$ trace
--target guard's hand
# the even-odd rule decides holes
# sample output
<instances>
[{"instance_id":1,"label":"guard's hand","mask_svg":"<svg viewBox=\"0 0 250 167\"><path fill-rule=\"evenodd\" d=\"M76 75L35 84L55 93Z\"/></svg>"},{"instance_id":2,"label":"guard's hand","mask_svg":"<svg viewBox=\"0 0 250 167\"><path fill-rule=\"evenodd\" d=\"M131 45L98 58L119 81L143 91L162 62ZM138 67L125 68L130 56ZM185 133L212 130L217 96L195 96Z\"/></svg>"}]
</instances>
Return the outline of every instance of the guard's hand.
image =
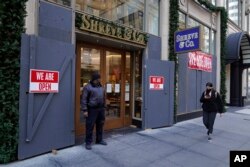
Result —
<instances>
[{"instance_id":1,"label":"guard's hand","mask_svg":"<svg viewBox=\"0 0 250 167\"><path fill-rule=\"evenodd\" d=\"M83 115L84 113L84 117L88 117L88 112L86 111L84 111Z\"/></svg>"}]
</instances>

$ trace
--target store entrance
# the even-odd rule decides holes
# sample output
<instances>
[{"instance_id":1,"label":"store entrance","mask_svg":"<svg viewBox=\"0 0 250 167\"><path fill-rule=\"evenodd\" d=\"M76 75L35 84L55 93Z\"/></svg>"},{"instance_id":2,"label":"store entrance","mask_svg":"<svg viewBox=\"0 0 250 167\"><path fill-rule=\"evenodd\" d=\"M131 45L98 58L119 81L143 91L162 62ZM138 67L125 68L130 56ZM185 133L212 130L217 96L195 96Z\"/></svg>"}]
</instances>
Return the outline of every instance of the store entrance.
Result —
<instances>
[{"instance_id":1,"label":"store entrance","mask_svg":"<svg viewBox=\"0 0 250 167\"><path fill-rule=\"evenodd\" d=\"M104 130L126 127L132 124L133 98L133 76L132 69L133 69L131 52L126 51L107 48L98 46L88 45L81 43L77 43L77 54L76 81L76 135L79 136L85 133L85 119L80 111L80 100L82 92L83 87L90 81L91 75L94 71L98 71L101 76L101 84L105 87L106 93L106 101L107 105L106 112L106 119L105 123Z\"/></svg>"}]
</instances>

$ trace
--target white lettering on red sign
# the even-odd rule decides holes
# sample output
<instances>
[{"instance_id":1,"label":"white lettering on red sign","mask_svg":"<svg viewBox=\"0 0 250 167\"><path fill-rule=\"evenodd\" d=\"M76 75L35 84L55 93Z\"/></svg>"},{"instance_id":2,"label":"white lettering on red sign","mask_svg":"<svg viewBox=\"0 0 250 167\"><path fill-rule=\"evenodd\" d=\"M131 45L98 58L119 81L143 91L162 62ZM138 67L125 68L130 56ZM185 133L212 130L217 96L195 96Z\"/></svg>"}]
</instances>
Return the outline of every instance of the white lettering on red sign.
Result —
<instances>
[{"instance_id":1,"label":"white lettering on red sign","mask_svg":"<svg viewBox=\"0 0 250 167\"><path fill-rule=\"evenodd\" d=\"M59 72L57 71L40 70L34 69L30 69L30 92L33 93L56 93L58 92L59 82Z\"/></svg>"},{"instance_id":2,"label":"white lettering on red sign","mask_svg":"<svg viewBox=\"0 0 250 167\"><path fill-rule=\"evenodd\" d=\"M154 90L163 90L164 86L164 77L160 76L150 76L149 79L149 89Z\"/></svg>"},{"instance_id":3,"label":"white lettering on red sign","mask_svg":"<svg viewBox=\"0 0 250 167\"><path fill-rule=\"evenodd\" d=\"M208 72L212 72L212 56L199 51L195 51L197 52L189 52L188 55L188 68L193 69L200 70Z\"/></svg>"}]
</instances>

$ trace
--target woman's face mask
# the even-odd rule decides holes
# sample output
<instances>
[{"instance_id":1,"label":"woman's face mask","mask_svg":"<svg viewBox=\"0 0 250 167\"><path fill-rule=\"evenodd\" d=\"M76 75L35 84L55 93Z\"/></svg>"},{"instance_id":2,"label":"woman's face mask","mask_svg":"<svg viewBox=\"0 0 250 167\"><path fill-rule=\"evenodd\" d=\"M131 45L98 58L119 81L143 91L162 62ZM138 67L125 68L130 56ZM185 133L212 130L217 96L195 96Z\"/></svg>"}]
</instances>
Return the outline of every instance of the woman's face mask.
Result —
<instances>
[{"instance_id":1,"label":"woman's face mask","mask_svg":"<svg viewBox=\"0 0 250 167\"><path fill-rule=\"evenodd\" d=\"M211 90L213 88L209 86L206 86L207 91L208 90Z\"/></svg>"}]
</instances>

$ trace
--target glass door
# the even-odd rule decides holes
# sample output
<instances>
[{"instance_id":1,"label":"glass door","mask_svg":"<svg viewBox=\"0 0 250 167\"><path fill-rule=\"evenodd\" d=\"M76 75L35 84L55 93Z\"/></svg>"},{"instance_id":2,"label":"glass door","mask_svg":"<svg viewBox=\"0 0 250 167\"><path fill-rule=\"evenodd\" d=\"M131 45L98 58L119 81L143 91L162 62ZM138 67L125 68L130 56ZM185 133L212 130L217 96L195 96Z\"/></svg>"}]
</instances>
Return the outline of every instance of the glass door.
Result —
<instances>
[{"instance_id":1,"label":"glass door","mask_svg":"<svg viewBox=\"0 0 250 167\"><path fill-rule=\"evenodd\" d=\"M107 106L106 113L106 118L109 119L116 118L120 118L121 114L121 96L122 92L121 91L122 79L121 75L122 71L122 55L121 53L106 51L106 98L107 96L106 101Z\"/></svg>"},{"instance_id":2,"label":"glass door","mask_svg":"<svg viewBox=\"0 0 250 167\"><path fill-rule=\"evenodd\" d=\"M111 123L112 126L117 128L126 126L131 125L132 121L131 112L132 114L131 102L132 96L131 91L132 87L131 76L132 78L131 71L131 59L130 52L125 52L113 51L105 50L105 56L106 60L105 63L106 69L105 67L106 73L105 71L106 77L106 101L107 105L106 114L106 120L107 128Z\"/></svg>"},{"instance_id":3,"label":"glass door","mask_svg":"<svg viewBox=\"0 0 250 167\"><path fill-rule=\"evenodd\" d=\"M97 72L101 73L101 61L103 61L101 57L101 50L97 48L90 47L81 45L77 45L77 52L76 71L76 105L75 123L76 131L76 135L79 136L83 134L84 134L85 128L85 119L82 112L81 113L80 105L80 101L82 93L83 87L88 83L91 78L91 76L94 71L99 71Z\"/></svg>"},{"instance_id":4,"label":"glass door","mask_svg":"<svg viewBox=\"0 0 250 167\"><path fill-rule=\"evenodd\" d=\"M80 104L81 94L84 86L90 81L91 75L94 71L98 71L101 75L101 80L102 84L105 88L106 94L106 102L107 106L106 111L106 119L104 127L104 130L120 128L131 125L132 119L132 113L131 115L133 109L131 104L133 98L132 95L133 89L132 84L133 84L131 72L132 72L131 67L132 66L130 52L126 52L121 50L115 50L107 48L82 44L77 44L77 50L76 89L76 133L78 136L84 134L85 130L85 119L82 114L80 110Z\"/></svg>"}]
</instances>

